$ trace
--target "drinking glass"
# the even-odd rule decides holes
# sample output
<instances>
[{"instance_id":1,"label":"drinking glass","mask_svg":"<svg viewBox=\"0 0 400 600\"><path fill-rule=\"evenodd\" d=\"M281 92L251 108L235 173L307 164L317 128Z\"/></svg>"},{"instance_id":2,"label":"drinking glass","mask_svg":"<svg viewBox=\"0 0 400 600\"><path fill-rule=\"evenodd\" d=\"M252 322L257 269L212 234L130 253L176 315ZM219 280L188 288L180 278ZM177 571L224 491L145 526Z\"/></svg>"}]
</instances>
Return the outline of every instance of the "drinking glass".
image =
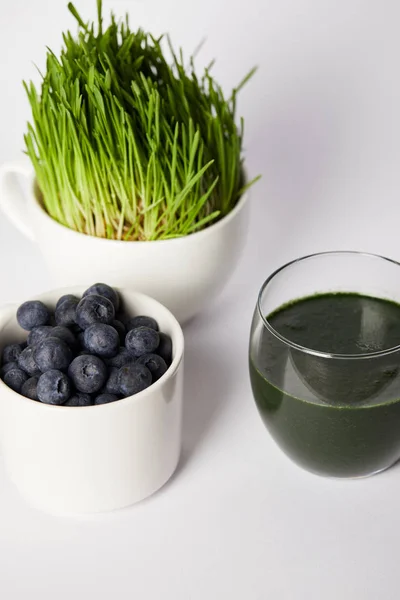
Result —
<instances>
[{"instance_id":1,"label":"drinking glass","mask_svg":"<svg viewBox=\"0 0 400 600\"><path fill-rule=\"evenodd\" d=\"M250 378L255 401L264 424L279 447L298 465L316 474L335 477L362 477L377 473L391 466L400 458L400 338L396 346L379 351L379 340L384 332L377 316L369 314L371 305L361 312L360 329L365 339L366 351L358 354L339 354L304 347L285 337L272 326L269 317L279 308L300 299L328 293L352 293L389 300L400 305L400 264L384 257L359 252L326 252L300 258L278 269L264 283L259 294L251 328L249 355ZM336 323L338 338L346 332ZM328 321L326 327L333 326Z\"/></svg>"}]
</instances>

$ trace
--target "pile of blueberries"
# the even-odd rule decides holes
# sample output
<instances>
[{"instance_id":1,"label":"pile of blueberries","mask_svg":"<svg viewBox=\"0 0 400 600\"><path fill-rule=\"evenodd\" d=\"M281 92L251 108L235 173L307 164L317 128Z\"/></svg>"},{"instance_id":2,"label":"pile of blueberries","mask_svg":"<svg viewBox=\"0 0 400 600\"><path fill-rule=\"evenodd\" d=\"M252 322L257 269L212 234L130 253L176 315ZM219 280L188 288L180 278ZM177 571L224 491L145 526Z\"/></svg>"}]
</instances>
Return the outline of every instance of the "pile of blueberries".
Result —
<instances>
[{"instance_id":1,"label":"pile of blueberries","mask_svg":"<svg viewBox=\"0 0 400 600\"><path fill-rule=\"evenodd\" d=\"M29 333L26 344L8 344L3 350L0 375L7 386L30 399L53 405L82 406L105 404L133 395L147 388L166 372L172 361L172 342L170 337L159 330L157 322L150 316L137 316L130 318L121 311L119 293L107 284L98 283L86 290L81 299L73 295L64 295L58 300L54 314L41 301L27 301L18 308L17 319L20 326Z\"/></svg>"}]
</instances>

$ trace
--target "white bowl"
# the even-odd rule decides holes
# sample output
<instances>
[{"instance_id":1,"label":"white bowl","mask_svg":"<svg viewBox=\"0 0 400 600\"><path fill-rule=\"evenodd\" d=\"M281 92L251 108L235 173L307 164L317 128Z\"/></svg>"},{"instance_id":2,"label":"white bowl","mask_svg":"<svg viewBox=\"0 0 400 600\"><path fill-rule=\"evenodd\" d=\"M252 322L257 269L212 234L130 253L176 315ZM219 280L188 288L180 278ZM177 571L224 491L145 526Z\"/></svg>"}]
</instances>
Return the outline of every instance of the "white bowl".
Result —
<instances>
[{"instance_id":1,"label":"white bowl","mask_svg":"<svg viewBox=\"0 0 400 600\"><path fill-rule=\"evenodd\" d=\"M223 288L231 275L242 252L246 237L248 218L248 193L244 194L234 209L225 217L202 231L180 238L156 241L114 241L81 234L61 225L49 216L39 204L34 193L34 177L31 167L18 163L9 163L0 167L0 207L16 227L29 238L37 242L51 274L57 285L69 285L84 284L89 280L105 281L111 285L134 289L154 297L170 309L182 324L205 308ZM24 193L17 181L18 177L25 182Z\"/></svg>"},{"instance_id":2,"label":"white bowl","mask_svg":"<svg viewBox=\"0 0 400 600\"><path fill-rule=\"evenodd\" d=\"M160 330L171 336L173 344L173 362L167 372L149 388L133 396L109 404L85 407L68 407L47 405L26 398L13 391L0 380L0 444L7 472L22 494L37 507L53 513L82 513L107 511L130 505L143 499L155 492L171 477L178 463L181 444L181 428L184 342L181 328L174 316L157 301L139 293L121 290L124 305L130 315L145 314L153 317L159 322ZM0 349L10 342L26 340L26 335L16 321L16 304L0 309ZM37 297L53 309L60 296L65 293L81 295L85 286L52 291Z\"/></svg>"}]
</instances>

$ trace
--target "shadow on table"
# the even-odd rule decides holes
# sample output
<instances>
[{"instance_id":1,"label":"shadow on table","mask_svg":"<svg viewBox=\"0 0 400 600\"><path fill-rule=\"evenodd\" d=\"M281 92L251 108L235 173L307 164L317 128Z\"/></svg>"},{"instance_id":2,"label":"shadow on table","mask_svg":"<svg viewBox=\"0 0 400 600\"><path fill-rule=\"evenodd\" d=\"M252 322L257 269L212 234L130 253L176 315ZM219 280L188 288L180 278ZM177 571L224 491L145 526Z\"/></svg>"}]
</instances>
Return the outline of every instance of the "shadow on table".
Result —
<instances>
[{"instance_id":1,"label":"shadow on table","mask_svg":"<svg viewBox=\"0 0 400 600\"><path fill-rule=\"evenodd\" d=\"M201 326L202 316L185 325L185 369L183 415L183 439L182 454L176 474L182 470L190 460L192 456L204 442L229 401L230 389L230 383L232 379L228 355L224 361L224 353L220 351L218 340L214 340L209 327L205 328L209 335L197 335L198 331Z\"/></svg>"}]
</instances>

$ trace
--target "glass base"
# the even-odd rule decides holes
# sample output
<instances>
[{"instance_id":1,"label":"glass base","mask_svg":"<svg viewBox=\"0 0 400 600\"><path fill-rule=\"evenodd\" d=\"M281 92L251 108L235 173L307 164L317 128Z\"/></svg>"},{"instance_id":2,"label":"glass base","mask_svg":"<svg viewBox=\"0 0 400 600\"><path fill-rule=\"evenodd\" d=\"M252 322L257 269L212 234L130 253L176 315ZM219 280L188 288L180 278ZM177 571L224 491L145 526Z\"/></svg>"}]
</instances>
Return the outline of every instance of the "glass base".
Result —
<instances>
[{"instance_id":1,"label":"glass base","mask_svg":"<svg viewBox=\"0 0 400 600\"><path fill-rule=\"evenodd\" d=\"M335 475L331 475L315 472L317 471L310 470L289 458L293 464L305 471L315 476L327 479L340 480L358 480L365 479L384 472L391 468L399 462L399 459L390 464L389 465L377 470L370 473L365 474L361 475L348 475L339 476Z\"/></svg>"}]
</instances>

